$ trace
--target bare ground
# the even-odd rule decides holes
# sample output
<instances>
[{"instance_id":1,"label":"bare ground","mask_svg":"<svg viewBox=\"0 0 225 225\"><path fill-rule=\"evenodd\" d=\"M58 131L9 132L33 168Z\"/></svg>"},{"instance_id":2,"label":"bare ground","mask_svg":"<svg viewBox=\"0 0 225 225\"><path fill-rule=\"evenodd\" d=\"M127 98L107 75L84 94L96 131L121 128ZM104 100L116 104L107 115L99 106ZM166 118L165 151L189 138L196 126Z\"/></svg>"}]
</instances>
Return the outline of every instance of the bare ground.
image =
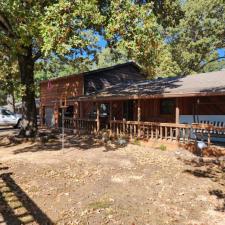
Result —
<instances>
[{"instance_id":1,"label":"bare ground","mask_svg":"<svg viewBox=\"0 0 225 225\"><path fill-rule=\"evenodd\" d=\"M225 225L225 180L224 169L220 166L212 164L198 163L188 160L181 160L186 157L191 160L192 155L184 150L170 151L157 149L131 144L121 148L111 145L104 145L97 140L87 136L78 137L72 136L67 136L65 149L61 151L61 144L59 139L52 139L45 143L32 142L11 144L3 137L9 133L2 132L0 143L0 224L14 225L21 224L89 224L93 225L108 224L124 224L137 225L141 224L162 225L170 224L179 225Z\"/></svg>"}]
</instances>

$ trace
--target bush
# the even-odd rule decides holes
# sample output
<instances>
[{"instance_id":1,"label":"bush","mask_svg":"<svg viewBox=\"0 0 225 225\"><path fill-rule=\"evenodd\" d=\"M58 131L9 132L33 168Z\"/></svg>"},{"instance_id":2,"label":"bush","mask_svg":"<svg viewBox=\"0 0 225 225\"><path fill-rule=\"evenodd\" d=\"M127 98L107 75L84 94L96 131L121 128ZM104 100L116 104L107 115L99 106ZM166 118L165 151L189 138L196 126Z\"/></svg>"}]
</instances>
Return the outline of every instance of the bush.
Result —
<instances>
[{"instance_id":1,"label":"bush","mask_svg":"<svg viewBox=\"0 0 225 225\"><path fill-rule=\"evenodd\" d=\"M159 147L160 150L164 151L168 148L163 144L161 144Z\"/></svg>"}]
</instances>

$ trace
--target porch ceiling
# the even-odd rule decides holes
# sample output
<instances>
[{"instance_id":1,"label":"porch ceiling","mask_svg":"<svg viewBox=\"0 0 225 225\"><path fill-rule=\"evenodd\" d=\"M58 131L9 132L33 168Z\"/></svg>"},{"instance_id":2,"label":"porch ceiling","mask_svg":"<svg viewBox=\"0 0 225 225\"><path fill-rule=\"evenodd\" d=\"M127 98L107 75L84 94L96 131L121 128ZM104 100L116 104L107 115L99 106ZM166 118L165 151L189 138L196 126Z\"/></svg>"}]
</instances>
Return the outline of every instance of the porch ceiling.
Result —
<instances>
[{"instance_id":1,"label":"porch ceiling","mask_svg":"<svg viewBox=\"0 0 225 225\"><path fill-rule=\"evenodd\" d=\"M166 78L161 78L154 80L147 80L132 82L121 83L107 88L99 92L84 96L78 98L79 101L98 100L108 100L131 99L137 99L154 98L177 97L199 96L218 95L225 95L225 71L219 71L217 72L205 73L193 75L185 76L181 77L181 76Z\"/></svg>"}]
</instances>

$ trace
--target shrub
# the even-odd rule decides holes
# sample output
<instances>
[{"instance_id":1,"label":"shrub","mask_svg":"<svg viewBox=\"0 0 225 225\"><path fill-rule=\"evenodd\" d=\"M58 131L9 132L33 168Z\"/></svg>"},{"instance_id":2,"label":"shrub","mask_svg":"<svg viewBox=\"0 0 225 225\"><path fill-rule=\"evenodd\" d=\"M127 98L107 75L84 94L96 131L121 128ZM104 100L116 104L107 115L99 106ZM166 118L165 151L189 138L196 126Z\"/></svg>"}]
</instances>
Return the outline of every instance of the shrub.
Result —
<instances>
[{"instance_id":1,"label":"shrub","mask_svg":"<svg viewBox=\"0 0 225 225\"><path fill-rule=\"evenodd\" d=\"M160 150L164 151L168 148L163 144L161 144L159 147Z\"/></svg>"}]
</instances>

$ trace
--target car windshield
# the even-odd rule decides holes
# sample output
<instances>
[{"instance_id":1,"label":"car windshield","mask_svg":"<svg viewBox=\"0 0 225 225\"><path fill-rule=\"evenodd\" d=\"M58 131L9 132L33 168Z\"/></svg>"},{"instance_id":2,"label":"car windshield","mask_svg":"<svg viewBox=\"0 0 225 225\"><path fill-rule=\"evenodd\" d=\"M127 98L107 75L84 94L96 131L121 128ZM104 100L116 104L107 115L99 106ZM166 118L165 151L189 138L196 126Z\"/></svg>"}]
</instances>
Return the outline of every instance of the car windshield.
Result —
<instances>
[{"instance_id":1,"label":"car windshield","mask_svg":"<svg viewBox=\"0 0 225 225\"><path fill-rule=\"evenodd\" d=\"M15 114L10 111L5 109L3 109L1 110L2 114L3 115L8 116L9 115L13 115Z\"/></svg>"}]
</instances>

